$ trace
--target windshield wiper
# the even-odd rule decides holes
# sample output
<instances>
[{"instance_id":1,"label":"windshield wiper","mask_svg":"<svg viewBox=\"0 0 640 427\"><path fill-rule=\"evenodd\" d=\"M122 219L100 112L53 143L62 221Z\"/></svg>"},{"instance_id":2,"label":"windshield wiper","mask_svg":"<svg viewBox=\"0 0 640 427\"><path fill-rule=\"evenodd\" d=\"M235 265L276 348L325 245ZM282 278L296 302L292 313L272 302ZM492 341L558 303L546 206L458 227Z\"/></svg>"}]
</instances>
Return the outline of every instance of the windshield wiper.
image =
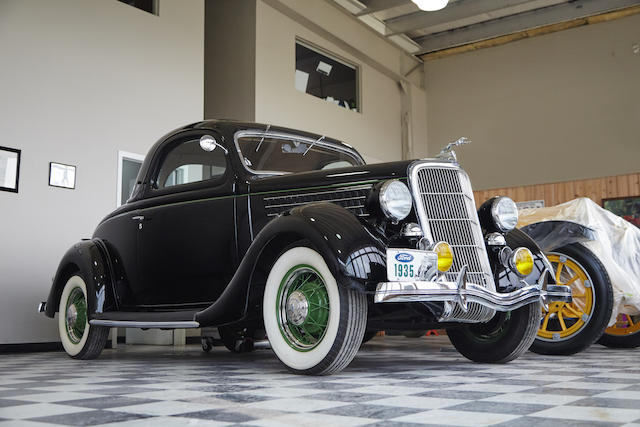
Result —
<instances>
[{"instance_id":1,"label":"windshield wiper","mask_svg":"<svg viewBox=\"0 0 640 427\"><path fill-rule=\"evenodd\" d=\"M317 140L312 143L302 155L303 156L305 156L312 147L317 143L321 141L326 137L323 135Z\"/></svg>"},{"instance_id":2,"label":"windshield wiper","mask_svg":"<svg viewBox=\"0 0 640 427\"><path fill-rule=\"evenodd\" d=\"M255 151L255 152L259 152L258 151L265 138L265 136L268 132L270 128L271 125L269 123L266 128L262 134L261 140L260 141Z\"/></svg>"}]
</instances>

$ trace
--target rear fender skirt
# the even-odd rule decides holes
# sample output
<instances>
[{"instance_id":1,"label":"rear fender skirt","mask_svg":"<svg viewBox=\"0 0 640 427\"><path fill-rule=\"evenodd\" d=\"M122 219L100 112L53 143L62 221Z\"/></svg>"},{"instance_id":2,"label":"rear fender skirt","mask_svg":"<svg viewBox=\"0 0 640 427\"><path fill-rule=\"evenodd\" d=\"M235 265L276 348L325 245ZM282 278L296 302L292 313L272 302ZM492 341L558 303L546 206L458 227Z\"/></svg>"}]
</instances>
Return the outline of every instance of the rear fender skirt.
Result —
<instances>
[{"instance_id":1,"label":"rear fender skirt","mask_svg":"<svg viewBox=\"0 0 640 427\"><path fill-rule=\"evenodd\" d=\"M253 274L264 251L272 242L283 247L270 248L280 251L295 240L308 240L311 244L323 257L339 285L364 291L364 282L369 281L381 281L386 279L386 257L383 242L367 230L355 216L346 209L332 203L320 202L297 207L271 220L260 232L252 243L229 284L218 300L206 309L196 314L195 320L204 326L218 325L236 322L244 318L249 309L249 302L256 300L257 294L261 294L262 290L251 288Z\"/></svg>"},{"instance_id":2,"label":"rear fender skirt","mask_svg":"<svg viewBox=\"0 0 640 427\"><path fill-rule=\"evenodd\" d=\"M61 261L53 281L46 305L45 316L53 318L58 309L59 299L67 280L72 273L79 271L87 286L87 293L88 315L91 320L94 314L116 309L115 295L113 290L111 269L107 260L108 255L106 245L99 238L90 240L84 240L75 244L66 252Z\"/></svg>"},{"instance_id":3,"label":"rear fender skirt","mask_svg":"<svg viewBox=\"0 0 640 427\"><path fill-rule=\"evenodd\" d=\"M554 220L552 221L544 221L530 224L521 228L521 230L530 236L540 247L544 252L548 252L571 243L578 243L595 240L596 238L594 230L586 226L570 221L564 221Z\"/></svg>"}]
</instances>

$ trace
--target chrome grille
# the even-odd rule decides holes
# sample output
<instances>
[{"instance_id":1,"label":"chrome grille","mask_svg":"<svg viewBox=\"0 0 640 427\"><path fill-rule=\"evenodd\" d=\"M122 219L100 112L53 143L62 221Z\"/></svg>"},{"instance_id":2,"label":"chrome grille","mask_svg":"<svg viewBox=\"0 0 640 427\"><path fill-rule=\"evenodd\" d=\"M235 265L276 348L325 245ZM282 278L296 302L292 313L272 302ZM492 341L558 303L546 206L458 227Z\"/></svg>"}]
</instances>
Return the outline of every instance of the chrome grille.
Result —
<instances>
[{"instance_id":1,"label":"chrome grille","mask_svg":"<svg viewBox=\"0 0 640 427\"><path fill-rule=\"evenodd\" d=\"M420 223L426 236L433 242L444 241L451 245L454 253L454 262L450 271L445 274L449 281L455 281L463 266L468 265L467 282L475 283L495 291L495 286L484 244L482 233L475 206L471 185L467 174L454 164L444 163L423 162L412 166L410 181ZM486 321L495 315L494 311L473 302L465 313L457 304L442 320L471 321Z\"/></svg>"},{"instance_id":2,"label":"chrome grille","mask_svg":"<svg viewBox=\"0 0 640 427\"><path fill-rule=\"evenodd\" d=\"M267 216L272 217L296 207L313 202L329 202L337 204L353 212L356 216L363 217L369 216L365 208L366 200L373 184L359 185L317 190L313 190L303 193L290 194L292 193L275 196L264 197L264 205Z\"/></svg>"}]
</instances>

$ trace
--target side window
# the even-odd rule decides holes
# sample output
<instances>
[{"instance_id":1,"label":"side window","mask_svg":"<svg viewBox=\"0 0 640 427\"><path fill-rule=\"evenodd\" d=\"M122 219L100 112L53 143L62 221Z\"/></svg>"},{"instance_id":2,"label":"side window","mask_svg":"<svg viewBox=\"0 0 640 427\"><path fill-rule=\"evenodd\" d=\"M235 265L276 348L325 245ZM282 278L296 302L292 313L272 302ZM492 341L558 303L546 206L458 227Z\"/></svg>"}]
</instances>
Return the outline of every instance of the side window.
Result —
<instances>
[{"instance_id":1,"label":"side window","mask_svg":"<svg viewBox=\"0 0 640 427\"><path fill-rule=\"evenodd\" d=\"M199 140L190 140L180 144L171 150L164 159L157 176L155 188L160 189L198 182L218 179L224 175L226 168L226 160L224 151L221 149L215 149L211 151L205 151L201 146Z\"/></svg>"}]
</instances>

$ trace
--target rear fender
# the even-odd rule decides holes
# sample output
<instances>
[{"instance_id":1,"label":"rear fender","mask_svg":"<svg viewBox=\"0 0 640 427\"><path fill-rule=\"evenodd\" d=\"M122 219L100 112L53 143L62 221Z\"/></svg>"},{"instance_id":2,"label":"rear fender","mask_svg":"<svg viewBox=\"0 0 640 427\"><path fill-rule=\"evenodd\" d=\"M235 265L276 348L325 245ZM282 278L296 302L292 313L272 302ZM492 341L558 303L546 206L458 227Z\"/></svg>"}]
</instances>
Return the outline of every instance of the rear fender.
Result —
<instances>
[{"instance_id":1,"label":"rear fender","mask_svg":"<svg viewBox=\"0 0 640 427\"><path fill-rule=\"evenodd\" d=\"M114 309L116 305L113 291L111 270L107 261L108 253L105 244L100 239L82 240L72 246L65 254L59 264L47 301L45 311L46 316L53 318L58 310L60 296L69 277L78 272L87 285L87 304L89 320L95 314Z\"/></svg>"},{"instance_id":2,"label":"rear fender","mask_svg":"<svg viewBox=\"0 0 640 427\"><path fill-rule=\"evenodd\" d=\"M353 214L346 209L335 204L323 202L304 205L296 208L270 221L260 232L252 243L230 283L217 301L206 309L196 314L195 320L204 326L218 325L236 322L246 317L247 313L256 310L260 305L268 268L284 248L295 241L306 240L322 255L328 267L339 285L363 291L366 281L383 280L386 276L386 257L383 242L367 230Z\"/></svg>"}]
</instances>

